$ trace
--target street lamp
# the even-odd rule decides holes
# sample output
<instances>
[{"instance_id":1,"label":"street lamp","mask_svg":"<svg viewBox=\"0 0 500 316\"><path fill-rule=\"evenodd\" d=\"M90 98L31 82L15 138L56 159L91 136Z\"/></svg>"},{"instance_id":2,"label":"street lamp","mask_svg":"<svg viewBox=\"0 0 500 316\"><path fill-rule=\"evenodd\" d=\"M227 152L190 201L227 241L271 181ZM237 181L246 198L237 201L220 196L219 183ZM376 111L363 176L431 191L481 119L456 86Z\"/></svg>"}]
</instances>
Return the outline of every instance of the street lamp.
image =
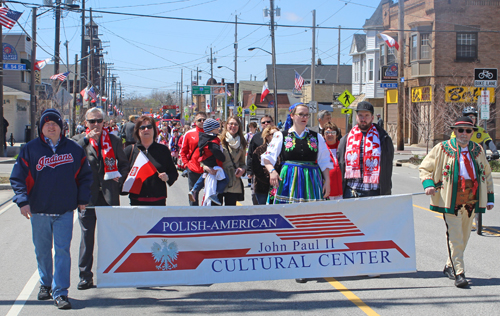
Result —
<instances>
[{"instance_id":1,"label":"street lamp","mask_svg":"<svg viewBox=\"0 0 500 316\"><path fill-rule=\"evenodd\" d=\"M234 72L236 71L226 66L218 66L217 68L221 69L222 68L226 68Z\"/></svg>"},{"instance_id":2,"label":"street lamp","mask_svg":"<svg viewBox=\"0 0 500 316\"><path fill-rule=\"evenodd\" d=\"M226 68L234 72L235 73L234 84L234 93L233 102L235 107L239 106L238 105L238 86L236 81L237 81L236 71L226 66L218 66L217 68L221 69L222 68ZM227 109L225 111L225 116L227 121ZM225 106L227 107L227 105Z\"/></svg>"},{"instance_id":3,"label":"street lamp","mask_svg":"<svg viewBox=\"0 0 500 316\"><path fill-rule=\"evenodd\" d=\"M250 51L254 51L252 50L258 49L263 51L271 55L272 57L273 78L273 82L274 106L275 106L274 111L274 118L275 124L278 120L278 111L277 90L277 84L276 71L276 67L275 54L272 53L259 47L252 47L247 49ZM274 51L274 44L273 46L273 53Z\"/></svg>"}]
</instances>

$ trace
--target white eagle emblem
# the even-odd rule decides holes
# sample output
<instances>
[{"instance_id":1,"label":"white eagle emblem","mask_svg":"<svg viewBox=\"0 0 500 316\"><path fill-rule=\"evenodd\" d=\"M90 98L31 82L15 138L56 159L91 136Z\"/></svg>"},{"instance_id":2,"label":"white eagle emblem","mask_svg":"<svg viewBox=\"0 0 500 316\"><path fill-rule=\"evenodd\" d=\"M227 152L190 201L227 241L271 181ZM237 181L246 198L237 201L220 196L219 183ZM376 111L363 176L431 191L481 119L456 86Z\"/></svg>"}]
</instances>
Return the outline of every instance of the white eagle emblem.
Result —
<instances>
[{"instance_id":1,"label":"white eagle emblem","mask_svg":"<svg viewBox=\"0 0 500 316\"><path fill-rule=\"evenodd\" d=\"M374 159L367 159L366 161L366 165L370 171L372 171L376 168L378 167L378 160Z\"/></svg>"},{"instance_id":2,"label":"white eagle emblem","mask_svg":"<svg viewBox=\"0 0 500 316\"><path fill-rule=\"evenodd\" d=\"M347 155L347 159L351 164L358 159L358 155L355 151L354 153L348 153Z\"/></svg>"},{"instance_id":3,"label":"white eagle emblem","mask_svg":"<svg viewBox=\"0 0 500 316\"><path fill-rule=\"evenodd\" d=\"M164 270L162 271L170 270L177 267L177 264L174 264L178 257L178 248L175 242L168 243L168 239L162 239L161 245L156 242L154 242L151 248L153 258L156 262L160 264L155 267L159 270Z\"/></svg>"}]
</instances>

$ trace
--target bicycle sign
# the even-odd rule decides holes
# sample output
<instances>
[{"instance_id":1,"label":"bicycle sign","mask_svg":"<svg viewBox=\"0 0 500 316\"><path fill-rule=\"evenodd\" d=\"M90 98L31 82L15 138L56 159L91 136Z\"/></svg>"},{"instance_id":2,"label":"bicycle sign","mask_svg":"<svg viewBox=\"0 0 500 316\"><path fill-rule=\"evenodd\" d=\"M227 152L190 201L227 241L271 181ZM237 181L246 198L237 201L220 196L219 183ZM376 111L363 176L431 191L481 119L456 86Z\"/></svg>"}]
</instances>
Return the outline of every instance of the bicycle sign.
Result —
<instances>
[{"instance_id":1,"label":"bicycle sign","mask_svg":"<svg viewBox=\"0 0 500 316\"><path fill-rule=\"evenodd\" d=\"M497 85L497 69L491 68L485 68L487 69L480 68L476 68L474 71L474 86L477 87L491 87L495 88Z\"/></svg>"}]
</instances>

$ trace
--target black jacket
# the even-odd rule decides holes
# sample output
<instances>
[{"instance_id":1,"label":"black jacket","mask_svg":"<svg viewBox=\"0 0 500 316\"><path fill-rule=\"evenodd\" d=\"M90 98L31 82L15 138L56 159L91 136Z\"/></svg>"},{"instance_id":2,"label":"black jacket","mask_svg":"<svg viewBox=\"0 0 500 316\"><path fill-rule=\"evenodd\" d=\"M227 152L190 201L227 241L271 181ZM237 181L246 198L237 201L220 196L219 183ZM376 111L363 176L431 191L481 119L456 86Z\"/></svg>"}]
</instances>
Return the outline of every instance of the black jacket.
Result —
<instances>
[{"instance_id":1,"label":"black jacket","mask_svg":"<svg viewBox=\"0 0 500 316\"><path fill-rule=\"evenodd\" d=\"M380 195L391 195L392 185L392 175L394 152L394 148L392 140L385 130L378 125L374 124L379 134L381 144L380 172ZM347 138L349 133L346 134L340 141L337 152L337 157L341 171L342 177L343 193L346 189L346 179L344 178L345 172L345 154Z\"/></svg>"},{"instance_id":2,"label":"black jacket","mask_svg":"<svg viewBox=\"0 0 500 316\"><path fill-rule=\"evenodd\" d=\"M139 143L127 146L124 150L126 157L130 157L130 167L131 169L140 150L143 152L160 173L165 172L169 178L167 182L171 187L178 177L178 173L171 156L171 153L167 146L153 142L147 151L144 146ZM166 184L158 176L158 174L155 174L145 180L142 186L140 194L138 195L131 193L129 195L131 199L136 199L139 197L166 197Z\"/></svg>"},{"instance_id":3,"label":"black jacket","mask_svg":"<svg viewBox=\"0 0 500 316\"><path fill-rule=\"evenodd\" d=\"M252 168L252 155L256 148L260 146L264 143L262 136L262 132L259 132L254 135L251 140L248 146L247 165L246 171L248 175L253 175Z\"/></svg>"},{"instance_id":4,"label":"black jacket","mask_svg":"<svg viewBox=\"0 0 500 316\"><path fill-rule=\"evenodd\" d=\"M125 137L126 142L133 143L137 142L136 141L134 137L134 133L135 123L129 121L125 123L123 127L124 131Z\"/></svg>"},{"instance_id":5,"label":"black jacket","mask_svg":"<svg viewBox=\"0 0 500 316\"><path fill-rule=\"evenodd\" d=\"M214 143L214 140L218 141L218 136L215 134L211 134L200 132L199 135L199 140L198 144L200 153L200 157L199 159L202 164L208 167L213 168L218 165L217 160L223 163L225 160L225 156L221 149L220 145L220 141Z\"/></svg>"},{"instance_id":6,"label":"black jacket","mask_svg":"<svg viewBox=\"0 0 500 316\"><path fill-rule=\"evenodd\" d=\"M112 134L109 135L116 160L118 161L118 170L122 176L119 182L112 180L104 181L104 164L101 151L98 154L83 133L82 134L76 135L72 138L84 149L92 171L93 177L93 183L91 187L91 198L89 206L95 206L98 199L100 188L107 203L112 206L120 204L119 198L122 185L126 178L129 171L128 157L124 153L120 139L116 136Z\"/></svg>"},{"instance_id":7,"label":"black jacket","mask_svg":"<svg viewBox=\"0 0 500 316\"><path fill-rule=\"evenodd\" d=\"M252 161L254 174L254 187L255 193L262 194L268 194L270 189L270 176L268 171L265 167L261 165L261 161L260 156L266 152L267 148L267 144L263 144L255 149L253 153ZM279 174L281 170L281 158L279 154L277 160L275 164L275 169Z\"/></svg>"}]
</instances>

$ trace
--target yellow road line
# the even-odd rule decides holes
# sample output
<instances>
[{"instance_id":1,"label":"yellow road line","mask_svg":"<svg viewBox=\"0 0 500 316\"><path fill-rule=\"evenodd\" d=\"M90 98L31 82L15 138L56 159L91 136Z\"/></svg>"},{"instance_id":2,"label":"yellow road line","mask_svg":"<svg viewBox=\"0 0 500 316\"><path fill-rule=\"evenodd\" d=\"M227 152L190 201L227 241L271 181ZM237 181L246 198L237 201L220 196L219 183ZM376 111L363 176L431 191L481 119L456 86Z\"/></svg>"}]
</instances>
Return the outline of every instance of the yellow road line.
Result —
<instances>
[{"instance_id":1,"label":"yellow road line","mask_svg":"<svg viewBox=\"0 0 500 316\"><path fill-rule=\"evenodd\" d=\"M433 211L427 208L423 207L413 204L413 206L424 210L432 212L437 214L441 214L441 213Z\"/></svg>"},{"instance_id":2,"label":"yellow road line","mask_svg":"<svg viewBox=\"0 0 500 316\"><path fill-rule=\"evenodd\" d=\"M239 202L237 200L236 205L239 206L244 206Z\"/></svg>"},{"instance_id":3,"label":"yellow road line","mask_svg":"<svg viewBox=\"0 0 500 316\"><path fill-rule=\"evenodd\" d=\"M324 279L328 282L335 288L340 292L349 300L361 309L366 315L373 316L380 315L377 313L371 308L367 305L358 297L352 292L334 278L326 278Z\"/></svg>"}]
</instances>

